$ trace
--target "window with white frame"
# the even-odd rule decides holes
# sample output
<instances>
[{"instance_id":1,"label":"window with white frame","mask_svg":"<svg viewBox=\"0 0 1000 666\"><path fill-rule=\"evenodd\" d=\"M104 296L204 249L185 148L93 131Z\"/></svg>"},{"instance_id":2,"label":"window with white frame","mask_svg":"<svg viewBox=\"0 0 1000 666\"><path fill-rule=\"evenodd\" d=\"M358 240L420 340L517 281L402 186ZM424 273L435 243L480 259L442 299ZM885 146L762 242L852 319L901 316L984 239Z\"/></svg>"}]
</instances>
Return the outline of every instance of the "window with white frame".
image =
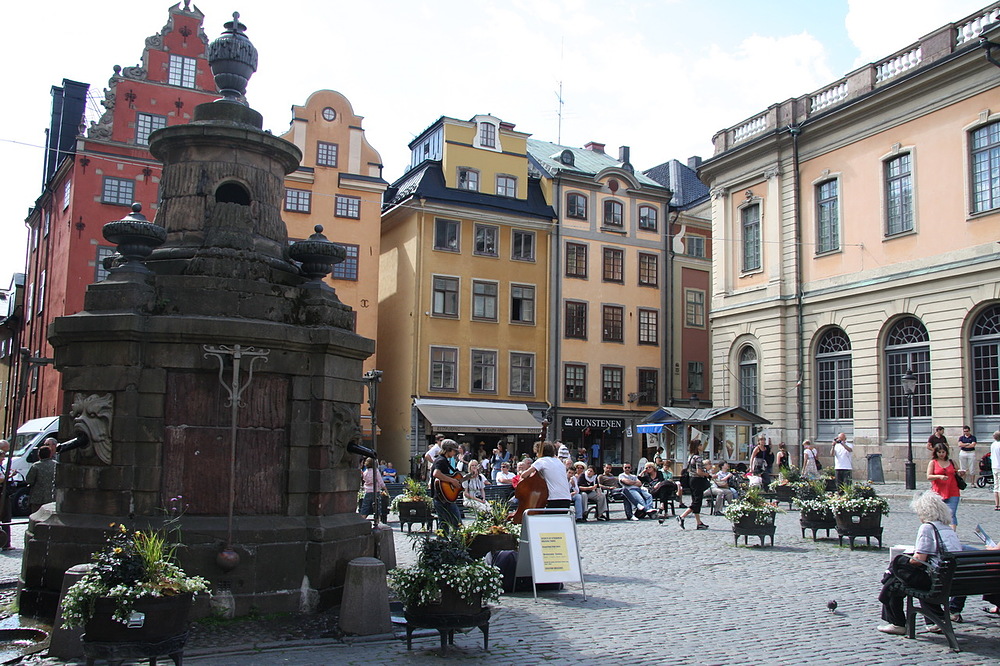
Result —
<instances>
[{"instance_id":1,"label":"window with white frame","mask_svg":"<svg viewBox=\"0 0 1000 666\"><path fill-rule=\"evenodd\" d=\"M474 392L485 392L496 393L497 352L490 350L479 350L475 349L471 351L471 369L472 373L471 384L471 390Z\"/></svg>"},{"instance_id":2,"label":"window with white frame","mask_svg":"<svg viewBox=\"0 0 1000 666\"><path fill-rule=\"evenodd\" d=\"M640 308L638 311L638 343L644 345L658 345L658 340L659 329L658 322L658 310Z\"/></svg>"},{"instance_id":3,"label":"window with white frame","mask_svg":"<svg viewBox=\"0 0 1000 666\"><path fill-rule=\"evenodd\" d=\"M437 316L454 317L458 317L458 301L459 281L458 277L434 276L432 280L432 313Z\"/></svg>"},{"instance_id":4,"label":"window with white frame","mask_svg":"<svg viewBox=\"0 0 1000 666\"><path fill-rule=\"evenodd\" d=\"M472 319L493 321L497 321L497 315L498 287L497 283L475 280L473 281L472 302Z\"/></svg>"},{"instance_id":5,"label":"window with white frame","mask_svg":"<svg viewBox=\"0 0 1000 666\"><path fill-rule=\"evenodd\" d=\"M479 191L480 174L477 170L466 167L458 167L458 188L471 191Z\"/></svg>"},{"instance_id":6,"label":"window with white frame","mask_svg":"<svg viewBox=\"0 0 1000 666\"><path fill-rule=\"evenodd\" d=\"M654 206L643 205L639 207L639 228L645 230L652 231L656 231L658 221L657 210Z\"/></svg>"},{"instance_id":7,"label":"window with white frame","mask_svg":"<svg viewBox=\"0 0 1000 666\"><path fill-rule=\"evenodd\" d=\"M979 213L1000 207L1000 120L989 124L973 131L971 138L972 188L972 213Z\"/></svg>"},{"instance_id":8,"label":"window with white frame","mask_svg":"<svg viewBox=\"0 0 1000 666\"><path fill-rule=\"evenodd\" d=\"M136 120L136 145L148 145L150 134L154 131L163 128L167 126L167 117L160 115L144 113L137 113Z\"/></svg>"},{"instance_id":9,"label":"window with white frame","mask_svg":"<svg viewBox=\"0 0 1000 666\"><path fill-rule=\"evenodd\" d=\"M309 213L311 209L311 192L307 190L294 189L288 188L285 195L285 203L284 207L286 211Z\"/></svg>"},{"instance_id":10,"label":"window with white frame","mask_svg":"<svg viewBox=\"0 0 1000 666\"><path fill-rule=\"evenodd\" d=\"M687 327L700 328L705 328L705 292L701 290L689 289L685 289L685 301L686 309L685 324Z\"/></svg>"},{"instance_id":11,"label":"window with white frame","mask_svg":"<svg viewBox=\"0 0 1000 666\"><path fill-rule=\"evenodd\" d=\"M512 232L512 251L511 255L513 260L522 261L535 261L535 233L531 231L527 231L514 229Z\"/></svg>"},{"instance_id":12,"label":"window with white frame","mask_svg":"<svg viewBox=\"0 0 1000 666\"><path fill-rule=\"evenodd\" d=\"M752 271L761 269L761 239L760 204L751 204L741 209L742 253L742 272Z\"/></svg>"},{"instance_id":13,"label":"window with white frame","mask_svg":"<svg viewBox=\"0 0 1000 666\"><path fill-rule=\"evenodd\" d=\"M338 154L339 146L335 143L321 141L317 141L317 153L316 162L318 166L334 167L338 167Z\"/></svg>"},{"instance_id":14,"label":"window with white frame","mask_svg":"<svg viewBox=\"0 0 1000 666\"><path fill-rule=\"evenodd\" d=\"M102 203L120 205L126 205L130 206L135 200L134 195L134 181L130 180L113 177L104 177L102 189Z\"/></svg>"},{"instance_id":15,"label":"window with white frame","mask_svg":"<svg viewBox=\"0 0 1000 666\"><path fill-rule=\"evenodd\" d=\"M739 370L738 378L739 384L739 406L753 413L758 413L758 360L756 351L751 345L746 345L740 350L738 358Z\"/></svg>"},{"instance_id":16,"label":"window with white frame","mask_svg":"<svg viewBox=\"0 0 1000 666\"><path fill-rule=\"evenodd\" d=\"M640 252L638 264L639 269L638 284L644 286L657 286L658 282L658 256L655 254Z\"/></svg>"},{"instance_id":17,"label":"window with white frame","mask_svg":"<svg viewBox=\"0 0 1000 666\"><path fill-rule=\"evenodd\" d=\"M430 352L430 390L455 391L457 387L457 367L458 349L451 347L442 347L432 346Z\"/></svg>"},{"instance_id":18,"label":"window with white frame","mask_svg":"<svg viewBox=\"0 0 1000 666\"><path fill-rule=\"evenodd\" d=\"M580 243L567 242L566 247L566 264L565 275L568 277L587 278L587 250L588 246Z\"/></svg>"},{"instance_id":19,"label":"window with white frame","mask_svg":"<svg viewBox=\"0 0 1000 666\"><path fill-rule=\"evenodd\" d=\"M516 323L531 324L535 323L535 287L529 285L511 284L511 321Z\"/></svg>"},{"instance_id":20,"label":"window with white frame","mask_svg":"<svg viewBox=\"0 0 1000 666\"><path fill-rule=\"evenodd\" d=\"M356 281L358 277L359 245L355 244L337 243L346 250L345 258L341 263L334 264L332 272L332 278L336 279L351 280Z\"/></svg>"},{"instance_id":21,"label":"window with white frame","mask_svg":"<svg viewBox=\"0 0 1000 666\"><path fill-rule=\"evenodd\" d=\"M497 175L496 180L496 194L500 196L515 198L517 190L517 177L506 175Z\"/></svg>"},{"instance_id":22,"label":"window with white frame","mask_svg":"<svg viewBox=\"0 0 1000 666\"><path fill-rule=\"evenodd\" d=\"M360 219L360 211L361 199L358 197L341 195L337 194L335 198L335 216L345 218Z\"/></svg>"},{"instance_id":23,"label":"window with white frame","mask_svg":"<svg viewBox=\"0 0 1000 666\"><path fill-rule=\"evenodd\" d=\"M45 300L47 269L40 270L37 290L36 307L37 307L36 314L41 314L44 308Z\"/></svg>"},{"instance_id":24,"label":"window with white frame","mask_svg":"<svg viewBox=\"0 0 1000 666\"><path fill-rule=\"evenodd\" d=\"M817 253L833 252L840 249L839 190L839 180L831 179L817 185L815 189L816 194L817 220Z\"/></svg>"},{"instance_id":25,"label":"window with white frame","mask_svg":"<svg viewBox=\"0 0 1000 666\"><path fill-rule=\"evenodd\" d=\"M194 58L171 54L169 57L168 76L168 84L188 88L194 88L196 81L196 59Z\"/></svg>"},{"instance_id":26,"label":"window with white frame","mask_svg":"<svg viewBox=\"0 0 1000 666\"><path fill-rule=\"evenodd\" d=\"M581 364L567 363L564 367L564 400L568 402L586 402L586 366Z\"/></svg>"},{"instance_id":27,"label":"window with white frame","mask_svg":"<svg viewBox=\"0 0 1000 666\"><path fill-rule=\"evenodd\" d=\"M510 393L515 394L530 395L534 394L534 354L517 352L510 352Z\"/></svg>"},{"instance_id":28,"label":"window with white frame","mask_svg":"<svg viewBox=\"0 0 1000 666\"><path fill-rule=\"evenodd\" d=\"M434 249L458 252L460 251L459 222L454 220L440 219L435 219Z\"/></svg>"},{"instance_id":29,"label":"window with white frame","mask_svg":"<svg viewBox=\"0 0 1000 666\"><path fill-rule=\"evenodd\" d=\"M567 196L567 217L579 219L586 219L587 215L587 199L585 195L578 193L569 193Z\"/></svg>"},{"instance_id":30,"label":"window with white frame","mask_svg":"<svg viewBox=\"0 0 1000 666\"><path fill-rule=\"evenodd\" d=\"M475 240L474 253L478 255L495 257L498 256L498 237L499 231L498 227L490 225L475 224Z\"/></svg>"},{"instance_id":31,"label":"window with white frame","mask_svg":"<svg viewBox=\"0 0 1000 666\"><path fill-rule=\"evenodd\" d=\"M65 210L69 207L71 198L72 186L72 180L67 180L64 185L63 192L63 202L62 209Z\"/></svg>"},{"instance_id":32,"label":"window with white frame","mask_svg":"<svg viewBox=\"0 0 1000 666\"><path fill-rule=\"evenodd\" d=\"M886 235L890 236L914 230L912 155L907 152L884 162L884 166L886 210Z\"/></svg>"}]
</instances>

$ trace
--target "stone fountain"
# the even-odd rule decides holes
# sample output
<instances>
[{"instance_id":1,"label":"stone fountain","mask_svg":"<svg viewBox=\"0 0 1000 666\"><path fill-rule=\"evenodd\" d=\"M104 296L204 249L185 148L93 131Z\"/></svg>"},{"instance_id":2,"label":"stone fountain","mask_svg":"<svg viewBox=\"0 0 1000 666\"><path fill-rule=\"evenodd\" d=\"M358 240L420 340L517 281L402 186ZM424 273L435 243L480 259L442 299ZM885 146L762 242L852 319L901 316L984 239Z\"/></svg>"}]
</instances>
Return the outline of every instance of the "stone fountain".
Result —
<instances>
[{"instance_id":1,"label":"stone fountain","mask_svg":"<svg viewBox=\"0 0 1000 666\"><path fill-rule=\"evenodd\" d=\"M354 512L360 475L346 446L360 442L359 405L363 397L362 365L375 343L354 333L354 314L321 279L345 253L320 233L289 247L282 217L283 177L297 168L302 155L295 146L262 130L262 117L245 103L246 84L257 65L257 54L236 14L223 35L210 46L210 63L223 99L197 107L192 123L167 127L150 135L150 152L164 163L155 222L148 222L137 204L125 219L108 224L104 234L120 250L108 279L88 286L84 312L55 319L49 334L64 393L63 439L76 438L81 447L61 453L54 512L36 512L29 528L20 591L20 612L40 617L53 617L64 570L85 561L103 541L110 522L144 527L161 525L171 512L181 514L181 566L212 581L215 600L231 613L313 610L337 603L348 561L373 552L370 525Z\"/></svg>"}]
</instances>

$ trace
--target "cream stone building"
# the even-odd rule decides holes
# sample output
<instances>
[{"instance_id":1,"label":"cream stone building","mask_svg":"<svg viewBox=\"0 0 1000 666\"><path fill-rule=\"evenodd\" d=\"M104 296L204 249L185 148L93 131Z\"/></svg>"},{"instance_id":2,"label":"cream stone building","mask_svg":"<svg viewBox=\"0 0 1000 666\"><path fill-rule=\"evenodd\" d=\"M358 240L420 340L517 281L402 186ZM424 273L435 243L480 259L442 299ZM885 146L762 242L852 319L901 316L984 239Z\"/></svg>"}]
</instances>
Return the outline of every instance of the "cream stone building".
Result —
<instances>
[{"instance_id":1,"label":"cream stone building","mask_svg":"<svg viewBox=\"0 0 1000 666\"><path fill-rule=\"evenodd\" d=\"M919 465L926 459L925 443L934 426L943 425L954 450L964 423L986 444L1000 424L1000 91L1000 45L988 51L981 37L1000 43L1000 2L942 28L882 60L860 68L816 92L777 104L714 136L715 153L698 172L712 192L712 237L715 243L711 311L713 403L739 405L774 422L766 431L774 444L785 440L797 453L802 438L818 440L821 459L831 464L829 442L839 431L855 442L854 465L863 470L866 454L882 454L886 477L901 477L906 456L911 399L913 456ZM909 369L917 378L916 393L909 399L900 380Z\"/></svg>"}]
</instances>

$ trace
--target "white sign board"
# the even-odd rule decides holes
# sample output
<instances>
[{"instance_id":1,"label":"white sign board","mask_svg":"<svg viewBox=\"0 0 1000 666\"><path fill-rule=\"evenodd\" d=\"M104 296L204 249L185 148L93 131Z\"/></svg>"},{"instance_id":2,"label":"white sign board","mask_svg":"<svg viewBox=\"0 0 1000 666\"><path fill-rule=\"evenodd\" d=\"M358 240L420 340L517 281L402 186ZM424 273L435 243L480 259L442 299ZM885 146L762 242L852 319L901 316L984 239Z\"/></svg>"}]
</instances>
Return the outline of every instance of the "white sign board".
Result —
<instances>
[{"instance_id":1,"label":"white sign board","mask_svg":"<svg viewBox=\"0 0 1000 666\"><path fill-rule=\"evenodd\" d=\"M540 583L571 582L579 582L583 586L580 557L577 543L575 522L573 515L562 510L557 513L532 513L530 509L524 516L519 543L519 551L517 575L531 575L535 586Z\"/></svg>"}]
</instances>

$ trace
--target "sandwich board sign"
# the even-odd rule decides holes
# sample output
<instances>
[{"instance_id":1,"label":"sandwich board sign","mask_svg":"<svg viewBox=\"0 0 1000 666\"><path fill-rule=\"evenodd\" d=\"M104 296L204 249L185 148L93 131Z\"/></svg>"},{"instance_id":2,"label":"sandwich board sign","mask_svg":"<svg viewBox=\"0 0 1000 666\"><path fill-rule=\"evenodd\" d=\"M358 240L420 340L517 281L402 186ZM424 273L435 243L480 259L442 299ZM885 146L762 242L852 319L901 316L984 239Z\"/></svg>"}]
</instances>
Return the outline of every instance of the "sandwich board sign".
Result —
<instances>
[{"instance_id":1,"label":"sandwich board sign","mask_svg":"<svg viewBox=\"0 0 1000 666\"><path fill-rule=\"evenodd\" d=\"M519 549L516 576L531 575L534 595L537 600L537 583L555 583L580 582L584 600L586 596L583 580L581 563L576 535L576 524L572 514L563 509L530 509L525 511L519 541Z\"/></svg>"}]
</instances>

